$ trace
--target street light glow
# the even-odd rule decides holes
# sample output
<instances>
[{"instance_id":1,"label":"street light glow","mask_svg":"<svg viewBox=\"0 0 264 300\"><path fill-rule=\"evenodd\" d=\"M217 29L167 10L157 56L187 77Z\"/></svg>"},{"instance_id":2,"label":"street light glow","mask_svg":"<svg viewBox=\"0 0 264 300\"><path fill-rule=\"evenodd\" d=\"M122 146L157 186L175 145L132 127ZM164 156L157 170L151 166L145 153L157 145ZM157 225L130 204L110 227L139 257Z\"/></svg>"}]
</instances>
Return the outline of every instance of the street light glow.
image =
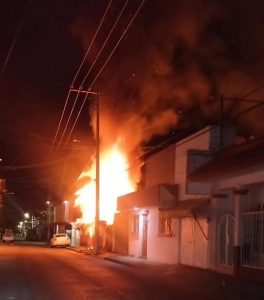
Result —
<instances>
[{"instance_id":1,"label":"street light glow","mask_svg":"<svg viewBox=\"0 0 264 300\"><path fill-rule=\"evenodd\" d=\"M24 216L27 220L29 217L29 213L25 213Z\"/></svg>"}]
</instances>

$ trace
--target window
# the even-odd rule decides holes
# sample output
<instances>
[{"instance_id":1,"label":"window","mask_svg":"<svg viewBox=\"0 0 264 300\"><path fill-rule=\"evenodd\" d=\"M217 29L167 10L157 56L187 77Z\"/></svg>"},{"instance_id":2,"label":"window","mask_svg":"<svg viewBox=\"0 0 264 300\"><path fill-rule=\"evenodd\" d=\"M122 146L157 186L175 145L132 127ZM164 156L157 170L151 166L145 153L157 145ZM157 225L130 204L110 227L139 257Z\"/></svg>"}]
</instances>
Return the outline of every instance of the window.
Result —
<instances>
[{"instance_id":1,"label":"window","mask_svg":"<svg viewBox=\"0 0 264 300\"><path fill-rule=\"evenodd\" d=\"M130 234L136 237L138 236L139 230L139 215L132 215L130 221Z\"/></svg>"},{"instance_id":2,"label":"window","mask_svg":"<svg viewBox=\"0 0 264 300\"><path fill-rule=\"evenodd\" d=\"M169 237L173 236L172 227L172 219L168 217L160 217L159 224L159 235L164 236L171 236Z\"/></svg>"}]
</instances>

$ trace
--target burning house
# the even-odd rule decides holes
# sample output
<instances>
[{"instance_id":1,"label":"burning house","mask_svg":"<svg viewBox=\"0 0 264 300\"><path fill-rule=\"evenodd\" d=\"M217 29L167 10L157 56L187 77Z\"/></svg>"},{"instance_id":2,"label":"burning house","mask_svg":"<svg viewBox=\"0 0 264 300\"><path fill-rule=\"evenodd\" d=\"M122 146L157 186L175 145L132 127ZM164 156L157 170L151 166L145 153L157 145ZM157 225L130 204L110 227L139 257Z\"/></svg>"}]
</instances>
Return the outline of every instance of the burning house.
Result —
<instances>
[{"instance_id":1,"label":"burning house","mask_svg":"<svg viewBox=\"0 0 264 300\"><path fill-rule=\"evenodd\" d=\"M111 235L111 226L114 220L114 216L116 212L116 200L118 196L131 192L135 190L135 185L131 179L128 172L127 158L117 143L111 147L104 150L100 157L100 208L99 213L100 219L99 228L100 248L109 248L110 241L109 240L109 235ZM81 213L81 218L76 219L75 226L81 231L77 234L80 243L90 248L94 247L93 243L96 199L96 163L94 159L91 165L80 175L80 179L85 177L90 179L81 188L76 191L75 207L76 206L80 207Z\"/></svg>"}]
</instances>

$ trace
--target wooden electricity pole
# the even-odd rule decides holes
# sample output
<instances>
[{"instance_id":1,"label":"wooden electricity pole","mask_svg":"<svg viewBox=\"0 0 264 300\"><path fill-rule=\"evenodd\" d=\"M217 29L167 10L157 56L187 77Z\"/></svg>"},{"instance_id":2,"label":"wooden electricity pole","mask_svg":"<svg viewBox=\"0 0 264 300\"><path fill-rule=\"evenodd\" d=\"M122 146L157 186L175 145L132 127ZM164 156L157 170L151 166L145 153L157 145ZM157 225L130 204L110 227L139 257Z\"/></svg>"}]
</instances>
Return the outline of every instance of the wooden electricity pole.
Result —
<instances>
[{"instance_id":1,"label":"wooden electricity pole","mask_svg":"<svg viewBox=\"0 0 264 300\"><path fill-rule=\"evenodd\" d=\"M100 114L99 105L99 93L90 91L91 90L75 89L72 88L69 90L75 92L80 93L84 93L85 95L85 101L90 94L95 95L96 101L95 99L96 113L96 127L95 131L96 145L96 197L95 202L96 200L95 207L95 220L94 241L94 255L100 254L99 253L99 219L100 195L100 142L100 137L99 122L100 122L99 118Z\"/></svg>"},{"instance_id":2,"label":"wooden electricity pole","mask_svg":"<svg viewBox=\"0 0 264 300\"><path fill-rule=\"evenodd\" d=\"M99 95L97 95L96 98L96 200L95 219L95 238L94 253L95 255L99 254L99 217L100 187L100 139L99 120Z\"/></svg>"}]
</instances>

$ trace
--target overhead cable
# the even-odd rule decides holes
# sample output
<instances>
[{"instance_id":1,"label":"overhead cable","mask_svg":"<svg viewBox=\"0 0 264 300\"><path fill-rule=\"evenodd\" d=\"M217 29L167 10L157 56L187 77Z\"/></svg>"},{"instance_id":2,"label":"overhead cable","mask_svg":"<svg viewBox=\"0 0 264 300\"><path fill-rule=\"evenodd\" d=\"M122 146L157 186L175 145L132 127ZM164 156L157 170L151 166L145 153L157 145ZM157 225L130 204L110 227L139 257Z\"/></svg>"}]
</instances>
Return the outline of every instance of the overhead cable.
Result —
<instances>
[{"instance_id":1,"label":"overhead cable","mask_svg":"<svg viewBox=\"0 0 264 300\"><path fill-rule=\"evenodd\" d=\"M71 92L71 90L69 90L67 95L63 110L62 114L61 115L57 129L52 143L51 148L51 152L53 151L54 147L54 145L56 141L61 125L64 115L64 114L66 110L66 108L68 104L69 99Z\"/></svg>"},{"instance_id":2,"label":"overhead cable","mask_svg":"<svg viewBox=\"0 0 264 300\"><path fill-rule=\"evenodd\" d=\"M85 82L90 73L98 59L105 47L114 30L120 19L129 1L130 0L127 0L124 4L117 18L110 31L101 48L89 69L80 85L79 90L77 90L77 93L75 97L73 105L67 120L66 124L62 133L61 136L60 140L58 144L57 151L63 139L69 124L71 118L78 99L80 94L80 90L82 89L83 85ZM68 139L67 138L66 145L68 141ZM83 107L84 106L82 106L81 111ZM87 94L86 94L87 96L89 95ZM77 119L79 116L78 114L78 116Z\"/></svg>"},{"instance_id":3,"label":"overhead cable","mask_svg":"<svg viewBox=\"0 0 264 300\"><path fill-rule=\"evenodd\" d=\"M51 148L51 152L53 151L54 145L58 135L62 122L69 100L71 93L71 86L72 88L82 67L88 55L101 27L109 10L113 0L110 0L101 20L93 37L80 65L72 81L70 89L69 88L68 93L65 102L62 114L61 115L59 123L55 134ZM60 142L57 146L57 150L59 148L60 144ZM76 103L77 99L77 97L75 100Z\"/></svg>"},{"instance_id":4,"label":"overhead cable","mask_svg":"<svg viewBox=\"0 0 264 300\"><path fill-rule=\"evenodd\" d=\"M264 87L264 83L263 83L259 85L258 86L247 93L243 96L241 98L243 99L247 97L248 97Z\"/></svg>"},{"instance_id":5,"label":"overhead cable","mask_svg":"<svg viewBox=\"0 0 264 300\"><path fill-rule=\"evenodd\" d=\"M117 18L103 44L101 47L101 48L97 55L88 71L85 76L81 84L80 85L79 90L77 90L77 93L69 116L67 121L63 132L60 139L59 144L61 143L66 132L71 117L75 107L80 94L80 90L82 89L83 85L88 77L97 61L100 56L113 32L121 17L127 5L129 0L127 0L124 4ZM80 109L80 112L81 112L88 96L89 92L87 94L86 92L85 98L83 102L83 104ZM68 137L65 144L67 144L72 132L72 130ZM77 117L78 120L80 114L80 113L79 113ZM89 90L91 88L90 86ZM75 123L74 126L75 128Z\"/></svg>"},{"instance_id":6,"label":"overhead cable","mask_svg":"<svg viewBox=\"0 0 264 300\"><path fill-rule=\"evenodd\" d=\"M104 21L113 0L110 0L102 18L92 39L90 44L87 50L79 67L75 75L71 84L72 88L74 86L75 80L76 80L83 65L90 51L93 44Z\"/></svg>"},{"instance_id":7,"label":"overhead cable","mask_svg":"<svg viewBox=\"0 0 264 300\"><path fill-rule=\"evenodd\" d=\"M138 14L146 0L142 0L141 4L139 6L128 24L123 32L121 36L117 42L115 46L112 50L110 54L92 82L89 86L88 91L89 91L102 72L108 62L114 53L124 36L132 24L134 20ZM84 98L84 99L80 108L77 116L66 141L65 144L67 144L70 137L74 129L81 112L85 104L88 97L88 92Z\"/></svg>"},{"instance_id":8,"label":"overhead cable","mask_svg":"<svg viewBox=\"0 0 264 300\"><path fill-rule=\"evenodd\" d=\"M25 21L28 14L28 12L32 3L32 0L29 0L24 12L21 22L20 22L15 34L15 35L11 44L5 60L1 68L0 72L1 76L3 74L11 56L13 50L15 46L17 40L21 31Z\"/></svg>"},{"instance_id":9,"label":"overhead cable","mask_svg":"<svg viewBox=\"0 0 264 300\"><path fill-rule=\"evenodd\" d=\"M109 33L103 44L94 61L90 68L86 74L80 86L81 89L82 87L90 73L91 73L91 71L98 59L105 47L114 30L120 19L129 1L130 0L127 0L124 4L118 16Z\"/></svg>"},{"instance_id":10,"label":"overhead cable","mask_svg":"<svg viewBox=\"0 0 264 300\"><path fill-rule=\"evenodd\" d=\"M132 18L126 27L118 41L113 49L105 62L97 74L97 75L90 85L91 88L95 82L105 67L109 60L110 60L116 49L118 47L124 36L132 24L134 20L138 14L146 0L142 0L142 1L138 8L134 14Z\"/></svg>"},{"instance_id":11,"label":"overhead cable","mask_svg":"<svg viewBox=\"0 0 264 300\"><path fill-rule=\"evenodd\" d=\"M74 102L71 109L70 113L67 119L66 124L62 133L60 139L58 143L57 148L55 152L55 154L58 150L61 144L66 131L70 120L74 110L75 106L77 102L78 97L80 92L78 91L75 97Z\"/></svg>"}]
</instances>

